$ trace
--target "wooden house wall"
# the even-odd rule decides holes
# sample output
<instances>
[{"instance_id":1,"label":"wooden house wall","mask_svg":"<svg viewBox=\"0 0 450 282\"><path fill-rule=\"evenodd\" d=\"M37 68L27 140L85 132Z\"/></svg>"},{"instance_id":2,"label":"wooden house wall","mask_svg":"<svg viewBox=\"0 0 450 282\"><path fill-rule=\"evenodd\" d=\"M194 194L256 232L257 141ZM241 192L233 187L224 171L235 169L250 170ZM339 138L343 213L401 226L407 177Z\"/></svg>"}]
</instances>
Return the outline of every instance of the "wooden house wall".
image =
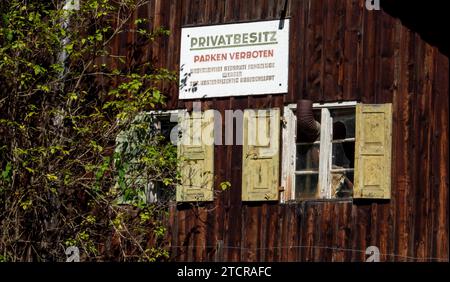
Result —
<instances>
[{"instance_id":1,"label":"wooden house wall","mask_svg":"<svg viewBox=\"0 0 450 282\"><path fill-rule=\"evenodd\" d=\"M169 236L171 256L174 260L185 261L364 261L366 247L373 245L379 247L382 261L448 261L449 230L448 217L448 120L449 68L448 57L422 39L420 34L402 24L401 19L393 17L384 11L367 11L362 0L152 0L139 10L135 16L150 18L153 26L164 26L173 31L169 37L161 39L140 54L140 59L154 59L158 65L178 70L181 26L204 25L259 20L278 19L283 13L291 19L289 90L288 94L219 98L202 100L203 107L218 110L272 107L279 107L305 97L316 102L355 100L366 103L393 103L394 114L393 135L392 196L391 201L367 201L363 202L337 201L308 201L295 204L263 203L241 203L242 146L215 146L215 186L224 181L231 181L231 190L216 193L215 202L196 206L175 206L171 207ZM168 108L190 108L193 101L178 101L177 84L164 84ZM126 33L114 44L118 54L131 54L126 45L134 39L132 35Z\"/></svg>"}]
</instances>

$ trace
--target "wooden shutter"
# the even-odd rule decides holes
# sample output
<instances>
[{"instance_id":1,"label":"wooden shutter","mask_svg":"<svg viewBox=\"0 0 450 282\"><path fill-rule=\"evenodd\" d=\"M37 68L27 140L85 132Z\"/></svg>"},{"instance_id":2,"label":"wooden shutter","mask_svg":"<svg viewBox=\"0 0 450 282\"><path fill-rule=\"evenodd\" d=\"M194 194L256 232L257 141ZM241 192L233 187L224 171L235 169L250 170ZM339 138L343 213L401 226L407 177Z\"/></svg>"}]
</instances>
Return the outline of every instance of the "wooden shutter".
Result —
<instances>
[{"instance_id":1,"label":"wooden shutter","mask_svg":"<svg viewBox=\"0 0 450 282\"><path fill-rule=\"evenodd\" d=\"M214 116L212 111L207 111L203 113L184 114L180 115L180 121L182 136L178 145L178 155L180 159L180 165L181 181L177 188L176 196L177 202L209 201L213 201L214 155L214 146L213 142L214 132Z\"/></svg>"},{"instance_id":2,"label":"wooden shutter","mask_svg":"<svg viewBox=\"0 0 450 282\"><path fill-rule=\"evenodd\" d=\"M273 201L278 200L279 188L279 153L280 113L279 109L272 109L268 110L248 110L244 111L243 154L243 168L242 201Z\"/></svg>"},{"instance_id":3,"label":"wooden shutter","mask_svg":"<svg viewBox=\"0 0 450 282\"><path fill-rule=\"evenodd\" d=\"M390 199L391 189L391 160L392 126L392 104L367 105L363 104L358 104L356 108L356 136L355 153L354 198L383 199Z\"/></svg>"}]
</instances>

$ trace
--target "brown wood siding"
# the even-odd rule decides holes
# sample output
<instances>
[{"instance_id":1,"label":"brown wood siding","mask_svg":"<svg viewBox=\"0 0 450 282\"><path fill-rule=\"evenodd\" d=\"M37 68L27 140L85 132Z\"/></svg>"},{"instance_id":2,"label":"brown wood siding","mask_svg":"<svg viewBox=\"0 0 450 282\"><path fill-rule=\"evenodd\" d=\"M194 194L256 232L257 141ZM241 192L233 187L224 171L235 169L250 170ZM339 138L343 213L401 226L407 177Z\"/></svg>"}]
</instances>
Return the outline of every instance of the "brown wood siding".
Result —
<instances>
[{"instance_id":1,"label":"brown wood siding","mask_svg":"<svg viewBox=\"0 0 450 282\"><path fill-rule=\"evenodd\" d=\"M294 204L262 203L241 203L242 146L215 146L215 188L223 181L230 181L233 187L225 192L218 192L213 203L193 207L175 206L171 208L170 225L171 256L176 261L365 261L365 249L372 245L380 247L382 261L448 261L449 242L448 205L448 142L449 66L448 57L422 39L419 34L403 25L401 20L383 11L366 11L363 0L288 0L286 15L291 18L291 29L289 91L286 95L273 95L208 99L202 101L204 107L218 110L223 114L226 109L281 107L305 97L319 102L355 100L367 103L394 103L393 145L392 199L388 201L345 202L311 201ZM149 5L141 9L138 14L150 18L156 27L162 25L173 31L170 37L159 40L141 56L156 59L158 65L174 70L179 69L180 33L182 26L215 24L245 21L277 19L282 13L286 0L152 0ZM163 87L168 98L168 108L191 108L193 101L178 101L177 84L167 84ZM119 54L129 54L126 44L134 38L124 36L114 46Z\"/></svg>"}]
</instances>

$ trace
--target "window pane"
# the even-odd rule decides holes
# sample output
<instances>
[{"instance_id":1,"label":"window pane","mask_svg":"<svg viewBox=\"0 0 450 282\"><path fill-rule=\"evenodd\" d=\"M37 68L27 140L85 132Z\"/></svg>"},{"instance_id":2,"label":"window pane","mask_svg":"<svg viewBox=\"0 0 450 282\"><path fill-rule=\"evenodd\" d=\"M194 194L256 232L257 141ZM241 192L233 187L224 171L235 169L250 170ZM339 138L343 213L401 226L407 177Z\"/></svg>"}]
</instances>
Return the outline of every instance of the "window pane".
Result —
<instances>
[{"instance_id":1,"label":"window pane","mask_svg":"<svg viewBox=\"0 0 450 282\"><path fill-rule=\"evenodd\" d=\"M340 142L338 143L333 143L332 146L332 169L347 168L354 168L354 158L355 146L355 142Z\"/></svg>"},{"instance_id":2,"label":"window pane","mask_svg":"<svg viewBox=\"0 0 450 282\"><path fill-rule=\"evenodd\" d=\"M165 119L160 119L160 127L161 132L160 133L164 138L164 143L170 143L172 139L174 140L178 139L177 138L178 133L174 131L173 133L172 131L177 125L177 123L175 122L171 122L169 118L163 118Z\"/></svg>"},{"instance_id":3,"label":"window pane","mask_svg":"<svg viewBox=\"0 0 450 282\"><path fill-rule=\"evenodd\" d=\"M296 167L296 171L307 170L318 171L319 167L319 152L320 144L311 144L309 145L297 145Z\"/></svg>"},{"instance_id":4,"label":"window pane","mask_svg":"<svg viewBox=\"0 0 450 282\"><path fill-rule=\"evenodd\" d=\"M166 203L170 201L174 201L176 198L175 191L176 190L166 185L162 182L157 182L155 186L156 190L156 195L158 202L162 203Z\"/></svg>"},{"instance_id":5,"label":"window pane","mask_svg":"<svg viewBox=\"0 0 450 282\"><path fill-rule=\"evenodd\" d=\"M331 174L331 181L332 197L335 198L351 198L353 195L353 189L354 173L355 172L351 171L350 172L346 172L334 173Z\"/></svg>"},{"instance_id":6,"label":"window pane","mask_svg":"<svg viewBox=\"0 0 450 282\"><path fill-rule=\"evenodd\" d=\"M318 174L309 174L307 175L296 175L295 182L295 188L296 198L315 198L317 197L318 185Z\"/></svg>"},{"instance_id":7,"label":"window pane","mask_svg":"<svg viewBox=\"0 0 450 282\"><path fill-rule=\"evenodd\" d=\"M350 109L339 109L331 110L330 112L333 119L333 140L337 140L351 138L355 138L355 109L354 108Z\"/></svg>"}]
</instances>

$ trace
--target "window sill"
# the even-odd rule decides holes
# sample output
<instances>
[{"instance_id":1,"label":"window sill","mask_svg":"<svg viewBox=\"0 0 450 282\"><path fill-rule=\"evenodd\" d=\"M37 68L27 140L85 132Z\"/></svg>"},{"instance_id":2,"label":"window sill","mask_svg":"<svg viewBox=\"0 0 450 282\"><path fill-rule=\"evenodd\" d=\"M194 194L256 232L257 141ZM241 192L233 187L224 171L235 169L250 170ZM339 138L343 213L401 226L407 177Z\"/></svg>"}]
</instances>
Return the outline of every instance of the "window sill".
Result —
<instances>
[{"instance_id":1,"label":"window sill","mask_svg":"<svg viewBox=\"0 0 450 282\"><path fill-rule=\"evenodd\" d=\"M340 204L345 203L353 203L353 198L346 198L344 199L302 199L290 200L279 204L286 205L291 205L307 203L309 204L332 203Z\"/></svg>"}]
</instances>

